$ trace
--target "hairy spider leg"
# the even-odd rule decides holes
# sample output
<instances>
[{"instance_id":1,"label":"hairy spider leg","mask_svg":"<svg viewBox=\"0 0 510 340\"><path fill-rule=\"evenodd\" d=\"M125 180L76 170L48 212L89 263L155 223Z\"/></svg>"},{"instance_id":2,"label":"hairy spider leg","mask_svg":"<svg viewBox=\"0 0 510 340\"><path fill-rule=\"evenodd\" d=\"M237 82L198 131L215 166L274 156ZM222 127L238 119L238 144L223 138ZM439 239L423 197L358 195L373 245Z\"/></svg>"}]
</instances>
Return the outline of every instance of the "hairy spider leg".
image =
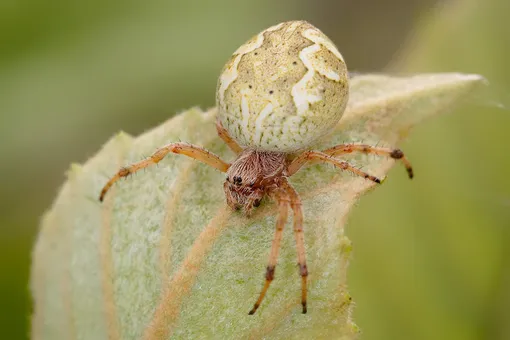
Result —
<instances>
[{"instance_id":1,"label":"hairy spider leg","mask_svg":"<svg viewBox=\"0 0 510 340\"><path fill-rule=\"evenodd\" d=\"M414 175L413 170L411 164L404 154L400 149L395 149L379 147L375 147L365 144L342 144L329 148L323 151L322 152L330 156L335 157L340 155L347 154L354 152L359 152L367 154L372 154L382 156L390 157L396 160L401 160L407 170L408 176L412 179Z\"/></svg>"},{"instance_id":2,"label":"hairy spider leg","mask_svg":"<svg viewBox=\"0 0 510 340\"><path fill-rule=\"evenodd\" d=\"M365 172L355 167L344 161L340 161L333 157L329 155L319 151L306 151L293 160L289 165L287 169L287 175L290 176L294 175L300 168L310 161L317 161L331 164L338 168L344 170L349 171L359 176L372 181L376 183L381 183L380 179Z\"/></svg>"},{"instance_id":3,"label":"hairy spider leg","mask_svg":"<svg viewBox=\"0 0 510 340\"><path fill-rule=\"evenodd\" d=\"M299 271L301 278L301 285L302 289L301 294L302 314L307 314L307 283L308 271L306 261L306 257L303 226L303 216L301 200L299 195L295 189L285 180L283 185L290 198L290 204L293 211L293 227L296 245L298 259Z\"/></svg>"},{"instance_id":4,"label":"hairy spider leg","mask_svg":"<svg viewBox=\"0 0 510 340\"><path fill-rule=\"evenodd\" d=\"M243 148L229 135L228 131L224 128L219 119L218 117L216 121L216 126L217 132L219 136L236 155L242 152Z\"/></svg>"},{"instance_id":5,"label":"hairy spider leg","mask_svg":"<svg viewBox=\"0 0 510 340\"><path fill-rule=\"evenodd\" d=\"M268 264L266 269L265 282L259 296L252 309L250 310L249 315L253 315L256 311L264 298L267 291L270 285L274 278L275 268L276 267L279 250L284 228L287 220L288 214L288 198L282 197L277 197L279 214L277 220L275 232L272 243L270 255L268 260Z\"/></svg>"},{"instance_id":6,"label":"hairy spider leg","mask_svg":"<svg viewBox=\"0 0 510 340\"><path fill-rule=\"evenodd\" d=\"M215 168L222 172L226 172L230 165L222 160L216 155L201 147L182 142L178 142L176 143L172 143L158 149L149 157L141 161L122 168L107 182L100 193L99 200L103 201L104 197L113 184L122 177L126 177L134 173L151 165L156 164L162 160L168 153L182 154L195 159Z\"/></svg>"}]
</instances>

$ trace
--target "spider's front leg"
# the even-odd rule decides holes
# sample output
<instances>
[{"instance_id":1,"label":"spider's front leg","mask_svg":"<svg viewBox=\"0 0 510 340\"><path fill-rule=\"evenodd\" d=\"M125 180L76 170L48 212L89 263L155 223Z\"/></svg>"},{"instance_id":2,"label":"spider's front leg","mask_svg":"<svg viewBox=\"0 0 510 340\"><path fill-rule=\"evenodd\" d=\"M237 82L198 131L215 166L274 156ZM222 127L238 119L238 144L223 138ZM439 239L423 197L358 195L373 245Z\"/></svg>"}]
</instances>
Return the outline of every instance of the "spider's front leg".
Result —
<instances>
[{"instance_id":1,"label":"spider's front leg","mask_svg":"<svg viewBox=\"0 0 510 340\"><path fill-rule=\"evenodd\" d=\"M279 213L277 222L275 232L272 243L271 250L266 270L265 281L264 285L260 294L252 309L250 310L249 315L253 315L256 311L264 298L267 291L270 285L273 280L281 241L283 233L284 227L287 221L288 211L288 199L281 195L277 195L276 198L278 202L278 207Z\"/></svg>"},{"instance_id":2,"label":"spider's front leg","mask_svg":"<svg viewBox=\"0 0 510 340\"><path fill-rule=\"evenodd\" d=\"M301 201L300 197L296 190L286 181L283 184L283 185L290 199L291 207L293 211L293 226L298 258L299 272L301 279L301 295L302 313L307 314L307 283L308 271L306 261L306 256L304 240L303 219L303 215Z\"/></svg>"},{"instance_id":3,"label":"spider's front leg","mask_svg":"<svg viewBox=\"0 0 510 340\"><path fill-rule=\"evenodd\" d=\"M297 172L300 168L306 164L311 164L319 162L323 162L332 164L340 169L349 171L357 175L373 181L377 183L381 183L381 180L358 169L346 162L337 160L335 157L345 154L349 154L353 152L359 152L367 154L371 154L390 157L396 160L401 160L407 170L408 176L412 179L414 175L412 167L409 161L400 149L394 149L378 147L374 147L366 144L341 144L325 150L323 151L307 151L301 154L292 161L289 165L287 171L288 176L291 176Z\"/></svg>"},{"instance_id":4,"label":"spider's front leg","mask_svg":"<svg viewBox=\"0 0 510 340\"><path fill-rule=\"evenodd\" d=\"M341 144L325 150L322 152L328 155L334 157L339 156L345 154L349 154L353 152L359 152L367 154L372 154L382 156L390 157L396 160L401 160L405 167L409 177L412 179L414 175L412 167L409 161L405 156L403 152L399 149L395 149L379 147L375 147L365 144Z\"/></svg>"},{"instance_id":5,"label":"spider's front leg","mask_svg":"<svg viewBox=\"0 0 510 340\"><path fill-rule=\"evenodd\" d=\"M180 142L169 144L157 150L149 157L141 161L122 168L107 182L100 193L99 200L103 201L104 197L113 184L122 177L126 177L142 169L159 162L169 153L182 154L195 159L213 167L223 172L227 171L230 165L222 160L216 155L201 147L186 143Z\"/></svg>"},{"instance_id":6,"label":"spider's front leg","mask_svg":"<svg viewBox=\"0 0 510 340\"><path fill-rule=\"evenodd\" d=\"M292 176L308 162L320 162L329 163L343 170L349 171L357 175L370 180L376 183L381 183L380 179L365 172L355 167L344 161L340 161L333 157L329 155L319 151L306 151L300 155L291 162L287 168L287 176Z\"/></svg>"}]
</instances>

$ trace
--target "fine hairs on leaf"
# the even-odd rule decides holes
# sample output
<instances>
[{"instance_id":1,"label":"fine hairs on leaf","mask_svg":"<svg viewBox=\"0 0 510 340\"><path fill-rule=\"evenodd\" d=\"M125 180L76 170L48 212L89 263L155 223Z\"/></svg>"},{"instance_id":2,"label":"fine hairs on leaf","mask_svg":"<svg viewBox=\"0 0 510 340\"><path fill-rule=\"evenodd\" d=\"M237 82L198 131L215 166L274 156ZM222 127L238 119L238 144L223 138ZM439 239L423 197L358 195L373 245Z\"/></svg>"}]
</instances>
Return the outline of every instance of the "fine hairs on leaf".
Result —
<instances>
[{"instance_id":1,"label":"fine hairs on leaf","mask_svg":"<svg viewBox=\"0 0 510 340\"><path fill-rule=\"evenodd\" d=\"M274 230L277 206L266 198L252 216L247 217L226 207L223 189L224 174L198 162L179 155L170 154L161 163L114 185L101 205L96 198L107 178L122 166L139 160L162 145L180 140L203 146L228 161L233 161L233 153L220 141L215 129L216 108L204 112L195 108L177 115L161 125L136 138L120 133L107 142L99 153L82 165L72 165L68 172L68 178L50 210L45 214L33 255L31 286L35 304L32 320L32 338L37 339L220 339L243 338L291 339L355 338L359 331L351 317L353 303L347 289L346 273L352 245L344 233L348 213L361 195L377 185L364 179L347 175L334 168L318 164L304 169L289 180L302 197L309 276L309 311L304 316L299 309L299 283L292 227L286 226L274 282L256 315L247 315L260 288ZM482 76L452 73L394 77L379 75L358 75L351 79L349 101L345 114L334 130L319 142L317 149L353 141L397 147L413 126L427 118L450 110L453 105L470 96L484 81ZM372 175L384 179L395 161L387 158L350 156L351 160ZM391 176L406 176L405 169L400 166ZM421 155L406 154L411 161Z\"/></svg>"}]
</instances>

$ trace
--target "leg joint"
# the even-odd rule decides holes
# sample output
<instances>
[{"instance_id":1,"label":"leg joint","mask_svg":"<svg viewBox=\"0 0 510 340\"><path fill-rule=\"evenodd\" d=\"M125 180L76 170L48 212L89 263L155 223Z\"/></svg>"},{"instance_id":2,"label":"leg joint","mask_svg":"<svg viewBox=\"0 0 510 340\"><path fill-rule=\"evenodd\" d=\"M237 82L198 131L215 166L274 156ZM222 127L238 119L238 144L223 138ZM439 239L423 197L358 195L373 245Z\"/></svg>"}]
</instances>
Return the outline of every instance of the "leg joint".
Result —
<instances>
[{"instance_id":1,"label":"leg joint","mask_svg":"<svg viewBox=\"0 0 510 340\"><path fill-rule=\"evenodd\" d=\"M167 152L165 149L159 149L150 157L154 163L158 163L166 156ZM172 147L172 152L174 151Z\"/></svg>"},{"instance_id":2,"label":"leg joint","mask_svg":"<svg viewBox=\"0 0 510 340\"><path fill-rule=\"evenodd\" d=\"M274 279L275 266L267 266L266 273L266 280L271 281Z\"/></svg>"},{"instance_id":3,"label":"leg joint","mask_svg":"<svg viewBox=\"0 0 510 340\"><path fill-rule=\"evenodd\" d=\"M314 158L314 151L306 151L305 154L305 158L308 160L310 160Z\"/></svg>"},{"instance_id":4,"label":"leg joint","mask_svg":"<svg viewBox=\"0 0 510 340\"><path fill-rule=\"evenodd\" d=\"M390 157L394 158L395 159L401 159L404 155L403 151L399 149L395 149L390 153Z\"/></svg>"},{"instance_id":5,"label":"leg joint","mask_svg":"<svg viewBox=\"0 0 510 340\"><path fill-rule=\"evenodd\" d=\"M121 177L126 177L131 174L131 169L128 167L124 167L119 170L118 175Z\"/></svg>"},{"instance_id":6,"label":"leg joint","mask_svg":"<svg viewBox=\"0 0 510 340\"><path fill-rule=\"evenodd\" d=\"M308 276L308 270L306 264L301 264L299 265L300 269L300 274L303 278L304 277Z\"/></svg>"}]
</instances>

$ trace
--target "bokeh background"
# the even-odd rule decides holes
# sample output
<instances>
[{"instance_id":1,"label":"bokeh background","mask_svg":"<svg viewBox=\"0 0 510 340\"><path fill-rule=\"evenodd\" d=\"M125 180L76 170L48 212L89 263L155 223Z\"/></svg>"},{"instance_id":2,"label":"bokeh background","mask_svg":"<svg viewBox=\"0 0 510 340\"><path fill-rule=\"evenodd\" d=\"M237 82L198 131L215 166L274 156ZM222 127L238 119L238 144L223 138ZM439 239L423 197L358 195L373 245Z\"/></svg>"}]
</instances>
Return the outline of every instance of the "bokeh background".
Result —
<instances>
[{"instance_id":1,"label":"bokeh background","mask_svg":"<svg viewBox=\"0 0 510 340\"><path fill-rule=\"evenodd\" d=\"M350 290L356 302L355 319L363 331L362 339L510 339L510 29L508 0L406 0L368 1L340 0L305 1L275 0L158 1L92 0L85 2L53 0L5 0L0 3L0 281L0 325L3 339L22 339L28 336L31 303L28 286L31 249L37 234L39 217L51 204L71 162L86 162L115 131L123 130L136 135L190 106L212 107L216 80L223 63L242 42L266 27L285 20L306 19L322 29L339 47L351 71L409 73L447 71L473 72L485 75L490 80L489 93L472 98L465 106L416 128L403 146L416 168L416 179L409 183L402 169L396 168L382 187L363 198L351 216L347 232L354 245L354 255L349 272Z\"/></svg>"}]
</instances>

